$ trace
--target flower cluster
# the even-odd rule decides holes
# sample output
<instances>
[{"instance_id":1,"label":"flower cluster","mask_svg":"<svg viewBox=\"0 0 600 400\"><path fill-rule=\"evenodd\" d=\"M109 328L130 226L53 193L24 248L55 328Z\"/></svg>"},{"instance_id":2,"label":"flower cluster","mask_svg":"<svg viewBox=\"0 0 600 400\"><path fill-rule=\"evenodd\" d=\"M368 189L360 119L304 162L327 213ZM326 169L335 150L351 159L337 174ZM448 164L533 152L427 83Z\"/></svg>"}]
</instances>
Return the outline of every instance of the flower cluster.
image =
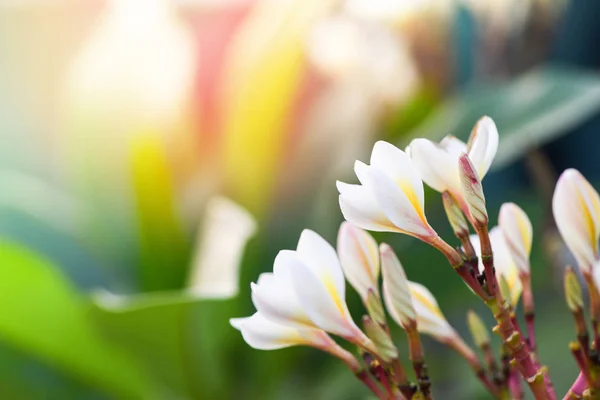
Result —
<instances>
[{"instance_id":1,"label":"flower cluster","mask_svg":"<svg viewBox=\"0 0 600 400\"><path fill-rule=\"evenodd\" d=\"M498 146L498 132L492 119L484 116L476 123L467 144L450 135L438 143L416 138L404 151L386 142L376 142L368 165L357 160L354 170L361 184L337 183L341 210L346 220L340 227L336 250L315 232L306 230L301 234L296 251L282 250L275 260L273 273L263 273L252 287L252 300L257 310L253 316L231 320L250 346L265 350L297 345L313 346L340 358L379 399L431 399L431 389L420 334L427 334L456 350L468 363L490 394L499 399L523 398L523 384L528 386L535 399L557 399L547 368L541 364L536 345L534 321L535 312L529 262L534 229L525 212L514 203L506 203L500 208L497 227L488 228L488 214L481 180L490 168ZM553 200L553 210L557 226L588 284L594 336L591 344L584 317L581 290L575 273L569 267L564 278L567 303L575 318L579 341L571 343L571 349L580 368L580 374L565 398L573 399L600 394L600 362L598 355L600 310L598 241L600 234L600 196L578 171L566 170L558 181ZM448 322L431 292L421 284L409 281L399 260L389 245L377 243L367 230L403 233L417 238L441 251L462 280L489 308L497 323L493 330L502 338L501 367L493 351L486 325L470 310L467 320L474 342L483 356L481 360ZM423 181L441 194L448 221L461 245L454 248L438 235L425 216ZM399 360L399 353L391 338L385 309L392 320L405 330L408 340L408 351L415 377L412 381ZM345 279L358 292L366 309L361 328L355 323L345 303ZM329 334L337 336L359 347L359 358L343 348ZM525 326L520 328L515 312L522 298Z\"/></svg>"}]
</instances>

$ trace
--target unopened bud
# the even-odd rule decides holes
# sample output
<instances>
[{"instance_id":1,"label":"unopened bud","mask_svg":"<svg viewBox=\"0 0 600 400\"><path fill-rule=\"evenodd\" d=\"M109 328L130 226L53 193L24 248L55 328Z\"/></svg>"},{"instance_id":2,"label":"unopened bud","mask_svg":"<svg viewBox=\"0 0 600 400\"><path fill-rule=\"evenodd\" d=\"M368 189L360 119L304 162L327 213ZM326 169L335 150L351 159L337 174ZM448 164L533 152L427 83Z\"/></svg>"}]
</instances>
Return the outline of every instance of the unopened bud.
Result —
<instances>
[{"instance_id":1,"label":"unopened bud","mask_svg":"<svg viewBox=\"0 0 600 400\"><path fill-rule=\"evenodd\" d=\"M462 154L459 159L459 167L461 182L462 193L474 223L482 225L487 225L488 221L488 217L487 213L484 193L479 176L467 154Z\"/></svg>"},{"instance_id":2,"label":"unopened bud","mask_svg":"<svg viewBox=\"0 0 600 400\"><path fill-rule=\"evenodd\" d=\"M564 280L564 284L565 296L567 304L569 308L572 312L576 312L580 311L583 307L583 300L581 287L576 274L571 267L567 267L565 271Z\"/></svg>"},{"instance_id":3,"label":"unopened bud","mask_svg":"<svg viewBox=\"0 0 600 400\"><path fill-rule=\"evenodd\" d=\"M381 302L381 298L376 293L374 289L370 288L367 293L366 303L366 307L369 315L375 322L382 325L386 324L386 319L384 310Z\"/></svg>"},{"instance_id":4,"label":"unopened bud","mask_svg":"<svg viewBox=\"0 0 600 400\"><path fill-rule=\"evenodd\" d=\"M490 338L488 330L484 323L481 319L474 311L470 310L467 315L468 327L471 334L476 345L480 348L490 345Z\"/></svg>"},{"instance_id":5,"label":"unopened bud","mask_svg":"<svg viewBox=\"0 0 600 400\"><path fill-rule=\"evenodd\" d=\"M368 316L364 315L363 318L363 326L368 336L372 341L374 343L377 350L377 355L385 362L389 362L398 357L398 353L388 333L377 323Z\"/></svg>"},{"instance_id":6,"label":"unopened bud","mask_svg":"<svg viewBox=\"0 0 600 400\"><path fill-rule=\"evenodd\" d=\"M453 230L454 234L458 237L467 237L469 234L469 227L466 218L451 194L446 191L442 193L442 198L445 211L449 222Z\"/></svg>"},{"instance_id":7,"label":"unopened bud","mask_svg":"<svg viewBox=\"0 0 600 400\"><path fill-rule=\"evenodd\" d=\"M497 279L498 279L499 289L500 287L500 292L503 298L503 299L507 299L509 302L512 298L512 294L510 286L507 280L504 275L500 275Z\"/></svg>"}]
</instances>

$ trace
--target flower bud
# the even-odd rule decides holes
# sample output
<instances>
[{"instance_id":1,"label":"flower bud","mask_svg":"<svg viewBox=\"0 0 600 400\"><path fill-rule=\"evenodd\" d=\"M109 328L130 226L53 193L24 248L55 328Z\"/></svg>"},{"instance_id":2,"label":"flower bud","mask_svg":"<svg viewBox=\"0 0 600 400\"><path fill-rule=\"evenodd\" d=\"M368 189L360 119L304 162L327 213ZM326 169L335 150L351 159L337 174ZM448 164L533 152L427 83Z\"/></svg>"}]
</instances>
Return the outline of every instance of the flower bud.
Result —
<instances>
[{"instance_id":1,"label":"flower bud","mask_svg":"<svg viewBox=\"0 0 600 400\"><path fill-rule=\"evenodd\" d=\"M478 315L472 310L470 310L467 315L468 328L472 336L475 343L478 347L482 348L490 344L490 338L488 330L484 323Z\"/></svg>"},{"instance_id":2,"label":"flower bud","mask_svg":"<svg viewBox=\"0 0 600 400\"><path fill-rule=\"evenodd\" d=\"M488 217L487 213L484 193L479 176L467 154L462 154L459 159L459 165L462 193L465 199L473 223L483 226L487 225L488 221Z\"/></svg>"},{"instance_id":3,"label":"flower bud","mask_svg":"<svg viewBox=\"0 0 600 400\"><path fill-rule=\"evenodd\" d=\"M377 322L373 321L370 317L365 315L363 318L363 325L367 335L372 341L374 343L377 350L377 355L385 362L389 362L398 357L398 352L389 335Z\"/></svg>"},{"instance_id":4,"label":"flower bud","mask_svg":"<svg viewBox=\"0 0 600 400\"><path fill-rule=\"evenodd\" d=\"M384 310L381 302L381 298L376 293L374 289L370 288L368 292L365 304L369 315L375 322L382 325L386 324L386 319Z\"/></svg>"},{"instance_id":5,"label":"flower bud","mask_svg":"<svg viewBox=\"0 0 600 400\"><path fill-rule=\"evenodd\" d=\"M501 296L502 294L503 299L508 299L509 301L513 298L512 295L511 287L508 282L505 276L506 275L501 274L497 276L498 282L500 290ZM516 306L516 304L513 305Z\"/></svg>"},{"instance_id":6,"label":"flower bud","mask_svg":"<svg viewBox=\"0 0 600 400\"><path fill-rule=\"evenodd\" d=\"M504 203L500 209L498 220L499 225L507 245L507 249L511 257L520 273L529 274L530 270L529 259L532 243L532 225L527 215L520 207L513 203Z\"/></svg>"},{"instance_id":7,"label":"flower bud","mask_svg":"<svg viewBox=\"0 0 600 400\"><path fill-rule=\"evenodd\" d=\"M400 262L389 245L382 243L380 246L380 256L382 264L383 286L383 290L386 307L394 320L405 329L409 329L410 327L414 327L417 318L410 292L408 281L404 271Z\"/></svg>"},{"instance_id":8,"label":"flower bud","mask_svg":"<svg viewBox=\"0 0 600 400\"><path fill-rule=\"evenodd\" d=\"M448 191L442 192L443 205L449 222L453 230L454 234L458 237L465 237L469 235L469 228L468 223L463 213L453 197Z\"/></svg>"},{"instance_id":9,"label":"flower bud","mask_svg":"<svg viewBox=\"0 0 600 400\"><path fill-rule=\"evenodd\" d=\"M578 278L576 274L570 266L565 271L564 280L564 284L565 296L567 304L569 308L572 312L576 312L580 311L583 307L583 300L581 287L579 283Z\"/></svg>"}]
</instances>

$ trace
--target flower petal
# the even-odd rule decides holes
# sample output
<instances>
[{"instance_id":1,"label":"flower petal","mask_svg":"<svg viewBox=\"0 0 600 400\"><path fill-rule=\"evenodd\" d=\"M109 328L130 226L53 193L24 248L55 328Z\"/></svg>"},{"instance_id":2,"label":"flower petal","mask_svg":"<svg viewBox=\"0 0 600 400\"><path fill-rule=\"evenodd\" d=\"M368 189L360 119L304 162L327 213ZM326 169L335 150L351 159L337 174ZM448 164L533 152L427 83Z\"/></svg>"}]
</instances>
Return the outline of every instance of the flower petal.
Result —
<instances>
[{"instance_id":1,"label":"flower petal","mask_svg":"<svg viewBox=\"0 0 600 400\"><path fill-rule=\"evenodd\" d=\"M418 194L413 191L411 186L402 188L395 183L392 179L378 168L371 166L363 165L357 169L357 176L360 173L359 179L363 182L363 185L372 191L379 205L385 214L395 226L407 234L420 237L428 237L437 235L428 223L424 214L423 205L417 202Z\"/></svg>"},{"instance_id":2,"label":"flower petal","mask_svg":"<svg viewBox=\"0 0 600 400\"><path fill-rule=\"evenodd\" d=\"M343 222L338 233L337 250L339 259L345 276L348 281L358 293L364 302L366 301L369 289L373 289L377 293L379 293L378 287L379 265L379 254L376 242L371 235L347 222Z\"/></svg>"},{"instance_id":3,"label":"flower petal","mask_svg":"<svg viewBox=\"0 0 600 400\"><path fill-rule=\"evenodd\" d=\"M471 134L468 145L469 150L468 154L481 180L482 180L488 171L492 163L497 151L499 140L498 130L493 120L487 116L483 116L476 124Z\"/></svg>"},{"instance_id":4,"label":"flower petal","mask_svg":"<svg viewBox=\"0 0 600 400\"><path fill-rule=\"evenodd\" d=\"M417 316L417 326L419 331L433 336L439 339L443 339L454 338L457 334L447 321L439 308L437 302L429 290L422 285L414 282L409 281L408 284L414 306Z\"/></svg>"},{"instance_id":5,"label":"flower petal","mask_svg":"<svg viewBox=\"0 0 600 400\"><path fill-rule=\"evenodd\" d=\"M343 296L343 291L341 296L335 283L331 277L326 274L322 274L319 278L310 267L304 266L299 268L295 268L291 270L293 287L304 310L316 327L345 338L349 338L356 337L360 331L353 321L349 312Z\"/></svg>"},{"instance_id":6,"label":"flower petal","mask_svg":"<svg viewBox=\"0 0 600 400\"><path fill-rule=\"evenodd\" d=\"M298 345L307 345L317 347L322 347L328 345L333 340L324 332L317 329L300 329L276 323L264 317L261 313L258 312L250 317L230 319L230 324L235 328L240 330L244 339L251 347L261 350L273 350Z\"/></svg>"},{"instance_id":7,"label":"flower petal","mask_svg":"<svg viewBox=\"0 0 600 400\"><path fill-rule=\"evenodd\" d=\"M272 321L284 325L288 325L301 328L314 327L314 325L303 309L292 286L291 271L295 269L304 268L302 263L293 251L284 250L279 252L274 263L274 273L264 273L260 275L256 284L251 284L252 292L252 301L259 312Z\"/></svg>"},{"instance_id":8,"label":"flower petal","mask_svg":"<svg viewBox=\"0 0 600 400\"><path fill-rule=\"evenodd\" d=\"M584 271L589 271L595 263L598 257L598 241L600 234L600 198L598 194L585 178L576 169L567 169L560 177L556 186L553 198L553 213L559 231L566 244L576 259L580 268Z\"/></svg>"},{"instance_id":9,"label":"flower petal","mask_svg":"<svg viewBox=\"0 0 600 400\"><path fill-rule=\"evenodd\" d=\"M449 191L460 194L460 181L458 173L458 158L461 153L455 153L459 148L466 147L464 143L453 137L450 140L447 136L440 144L421 138L413 140L410 145L410 154L415 167L423 181L430 187L439 192ZM456 142L461 142L461 146Z\"/></svg>"},{"instance_id":10,"label":"flower petal","mask_svg":"<svg viewBox=\"0 0 600 400\"><path fill-rule=\"evenodd\" d=\"M203 297L214 298L225 298L235 296L238 291L238 282L239 268L244 248L247 242L256 230L256 223L252 215L235 203L225 198L217 196L208 201L206 213L196 246L196 251L192 264L193 265L190 278L190 291Z\"/></svg>"},{"instance_id":11,"label":"flower petal","mask_svg":"<svg viewBox=\"0 0 600 400\"><path fill-rule=\"evenodd\" d=\"M315 232L306 228L301 234L297 247L297 256L308 269L322 282L326 282L331 286L330 290L334 292L343 302L345 298L345 280L340 263L335 250L327 241Z\"/></svg>"},{"instance_id":12,"label":"flower petal","mask_svg":"<svg viewBox=\"0 0 600 400\"><path fill-rule=\"evenodd\" d=\"M361 228L372 231L399 231L391 222L383 212L372 194L365 186L348 184L337 181L337 187L340 194L339 199L340 208L345 219L348 221Z\"/></svg>"},{"instance_id":13,"label":"flower petal","mask_svg":"<svg viewBox=\"0 0 600 400\"><path fill-rule=\"evenodd\" d=\"M528 274L530 270L529 258L532 244L532 225L526 213L514 203L504 203L500 209L498 221L510 254L518 269L522 272Z\"/></svg>"},{"instance_id":14,"label":"flower petal","mask_svg":"<svg viewBox=\"0 0 600 400\"><path fill-rule=\"evenodd\" d=\"M370 161L372 167L378 168L393 180L409 198L415 209L423 211L424 201L424 194L422 181L409 155L403 151L389 143L384 141L377 141L373 148Z\"/></svg>"},{"instance_id":15,"label":"flower petal","mask_svg":"<svg viewBox=\"0 0 600 400\"><path fill-rule=\"evenodd\" d=\"M407 278L403 268L398 259L389 245L382 243L380 249L382 268L384 301L389 312L393 319L400 325L405 327L415 322L417 318L415 310L413 306Z\"/></svg>"}]
</instances>

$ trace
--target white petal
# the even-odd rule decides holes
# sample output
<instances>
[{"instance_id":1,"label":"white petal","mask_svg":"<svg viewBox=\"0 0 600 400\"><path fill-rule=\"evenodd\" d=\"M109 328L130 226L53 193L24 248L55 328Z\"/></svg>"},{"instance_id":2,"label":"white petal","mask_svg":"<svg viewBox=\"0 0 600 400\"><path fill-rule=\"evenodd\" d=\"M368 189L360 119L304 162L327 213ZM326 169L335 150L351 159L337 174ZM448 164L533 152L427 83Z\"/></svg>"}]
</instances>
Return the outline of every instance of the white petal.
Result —
<instances>
[{"instance_id":1,"label":"white petal","mask_svg":"<svg viewBox=\"0 0 600 400\"><path fill-rule=\"evenodd\" d=\"M501 206L498 221L508 248L517 267L521 271L525 273L529 273L529 258L531 249L533 232L531 223L525 212L514 203L506 203Z\"/></svg>"},{"instance_id":2,"label":"white petal","mask_svg":"<svg viewBox=\"0 0 600 400\"><path fill-rule=\"evenodd\" d=\"M345 302L345 298L341 297L333 280L323 275L324 279L320 279L307 267L291 269L293 287L296 292L301 305L316 327L337 335L347 338L355 337L360 331L351 318Z\"/></svg>"},{"instance_id":3,"label":"white petal","mask_svg":"<svg viewBox=\"0 0 600 400\"><path fill-rule=\"evenodd\" d=\"M560 177L556 186L553 198L553 213L558 228L564 241L576 259L580 268L584 271L589 271L598 258L598 240L600 233L600 198L598 194L585 178L577 170L567 169Z\"/></svg>"},{"instance_id":4,"label":"white petal","mask_svg":"<svg viewBox=\"0 0 600 400\"><path fill-rule=\"evenodd\" d=\"M390 177L380 170L371 166L365 166L361 172L363 185L372 190L378 203L383 211L396 227L408 234L416 236L428 237L437 235L429 225L424 214L423 205L418 203L418 195L412 191L412 187L406 187L404 192Z\"/></svg>"},{"instance_id":5,"label":"white petal","mask_svg":"<svg viewBox=\"0 0 600 400\"><path fill-rule=\"evenodd\" d=\"M411 157L416 169L424 182L438 192L449 190L455 195L460 195L460 180L458 172L458 158L462 153L458 152L458 149L466 148L465 144L459 140L453 137L447 137L439 144L435 143L427 139L416 139L412 141L410 145L411 151Z\"/></svg>"},{"instance_id":6,"label":"white petal","mask_svg":"<svg viewBox=\"0 0 600 400\"><path fill-rule=\"evenodd\" d=\"M393 318L398 324L404 327L416 320L416 314L414 309L406 275L398 259L389 245L382 243L380 247L383 281L383 290L386 307Z\"/></svg>"},{"instance_id":7,"label":"white petal","mask_svg":"<svg viewBox=\"0 0 600 400\"><path fill-rule=\"evenodd\" d=\"M300 236L297 248L297 256L302 262L312 273L318 279L322 282L327 282L332 285L331 290L335 290L337 295L341 300L345 299L345 281L341 266L335 250L327 241L315 232L311 230L305 229Z\"/></svg>"},{"instance_id":8,"label":"white petal","mask_svg":"<svg viewBox=\"0 0 600 400\"><path fill-rule=\"evenodd\" d=\"M456 336L456 332L449 324L439 308L437 302L429 290L422 285L414 282L408 282L413 304L417 315L418 331L431 335L439 339L452 338Z\"/></svg>"},{"instance_id":9,"label":"white petal","mask_svg":"<svg viewBox=\"0 0 600 400\"><path fill-rule=\"evenodd\" d=\"M298 329L288 326L275 323L266 318L258 312L250 317L242 318L235 318L230 320L230 324L235 328L241 331L243 338L251 347L261 350L273 350L298 345L308 345L317 347L321 347L327 345L329 341L333 341L322 331L317 329Z\"/></svg>"},{"instance_id":10,"label":"white petal","mask_svg":"<svg viewBox=\"0 0 600 400\"><path fill-rule=\"evenodd\" d=\"M377 168L383 172L406 193L414 193L414 203L419 205L420 209L423 209L424 199L423 184L418 172L408 154L389 143L384 141L379 141L374 144L371 156L371 166Z\"/></svg>"},{"instance_id":11,"label":"white petal","mask_svg":"<svg viewBox=\"0 0 600 400\"><path fill-rule=\"evenodd\" d=\"M371 192L365 186L348 184L337 181L337 187L340 194L339 199L340 207L343 215L346 220L361 228L372 231L397 231L397 229L382 211Z\"/></svg>"},{"instance_id":12,"label":"white petal","mask_svg":"<svg viewBox=\"0 0 600 400\"><path fill-rule=\"evenodd\" d=\"M471 135L469 146L469 157L478 173L480 178L482 180L490 167L496 154L499 141L499 135L495 124L490 117L484 116L477 123Z\"/></svg>"},{"instance_id":13,"label":"white petal","mask_svg":"<svg viewBox=\"0 0 600 400\"><path fill-rule=\"evenodd\" d=\"M314 325L303 309L292 286L292 278L291 271L295 269L304 268L301 262L293 251L284 250L279 252L274 263L274 273L264 273L260 275L256 284L252 284L252 301L259 312L274 322L284 325L288 325L298 327L314 327Z\"/></svg>"},{"instance_id":14,"label":"white petal","mask_svg":"<svg viewBox=\"0 0 600 400\"><path fill-rule=\"evenodd\" d=\"M492 247L494 263L497 277L503 276L507 283L510 290L511 296L510 302L515 307L522 292L523 287L519 275L519 271L512 257L508 246L503 235L502 231L499 227L495 227L490 230L489 235Z\"/></svg>"},{"instance_id":15,"label":"white petal","mask_svg":"<svg viewBox=\"0 0 600 400\"><path fill-rule=\"evenodd\" d=\"M337 250L339 259L345 276L348 281L358 293L365 302L369 289L373 289L378 294L379 258L379 254L376 242L371 235L347 222L343 222L338 233Z\"/></svg>"},{"instance_id":16,"label":"white petal","mask_svg":"<svg viewBox=\"0 0 600 400\"><path fill-rule=\"evenodd\" d=\"M446 135L440 142L439 146L444 149L451 155L457 158L462 154L468 152L467 146L464 142L452 135Z\"/></svg>"},{"instance_id":17,"label":"white petal","mask_svg":"<svg viewBox=\"0 0 600 400\"><path fill-rule=\"evenodd\" d=\"M253 217L245 210L238 205L223 197L214 197L208 202L202 228L199 231L198 239L195 247L189 284L189 290L193 293L202 297L211 298L225 298L235 296L238 291L238 275L244 247L256 230L256 223Z\"/></svg>"}]
</instances>

